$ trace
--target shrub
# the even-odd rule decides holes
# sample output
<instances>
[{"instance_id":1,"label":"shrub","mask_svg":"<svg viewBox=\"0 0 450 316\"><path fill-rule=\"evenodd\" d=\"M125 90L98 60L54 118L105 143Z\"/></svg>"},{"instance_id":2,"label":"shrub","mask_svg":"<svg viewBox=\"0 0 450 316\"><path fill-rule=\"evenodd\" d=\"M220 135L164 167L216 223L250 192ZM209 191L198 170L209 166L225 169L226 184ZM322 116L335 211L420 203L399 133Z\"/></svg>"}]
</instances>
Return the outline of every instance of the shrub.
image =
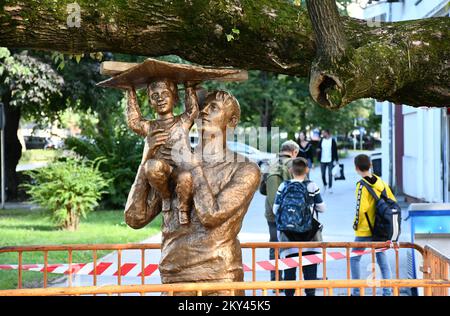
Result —
<instances>
[{"instance_id":1,"label":"shrub","mask_svg":"<svg viewBox=\"0 0 450 316\"><path fill-rule=\"evenodd\" d=\"M104 206L110 208L120 208L124 207L128 193L133 182L141 159L144 146L143 139L129 130L124 119L122 112L121 115L112 115L101 122L101 130L98 126L90 127L85 125L83 130L84 138L79 138L71 137L66 139L65 144L67 148L72 150L82 157L92 161L98 159L102 159L99 169L105 179L110 180L107 192L103 197Z\"/></svg>"},{"instance_id":2,"label":"shrub","mask_svg":"<svg viewBox=\"0 0 450 316\"><path fill-rule=\"evenodd\" d=\"M69 159L64 162L56 162L51 164L47 167L34 170L27 172L33 179L32 184L23 185L28 189L28 193L31 197L32 202L38 204L52 213L52 218L59 227L68 230L73 231L77 229L80 217L86 218L87 214L95 209L101 196L104 192L103 189L109 184L103 178L96 165L90 162L83 162L72 159Z\"/></svg>"}]
</instances>

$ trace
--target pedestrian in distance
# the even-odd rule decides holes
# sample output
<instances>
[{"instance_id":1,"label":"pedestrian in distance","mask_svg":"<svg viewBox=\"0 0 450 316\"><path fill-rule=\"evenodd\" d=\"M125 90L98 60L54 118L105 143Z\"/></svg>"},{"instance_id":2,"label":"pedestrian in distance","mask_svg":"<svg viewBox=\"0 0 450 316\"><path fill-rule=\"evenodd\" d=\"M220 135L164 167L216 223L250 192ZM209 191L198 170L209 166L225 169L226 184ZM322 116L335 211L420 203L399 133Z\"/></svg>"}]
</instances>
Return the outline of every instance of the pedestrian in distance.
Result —
<instances>
[{"instance_id":1,"label":"pedestrian in distance","mask_svg":"<svg viewBox=\"0 0 450 316\"><path fill-rule=\"evenodd\" d=\"M333 139L331 134L329 130L325 129L322 134L323 136L320 141L318 146L319 156L318 154L321 167L321 171L322 179L324 187L324 192L326 191L328 185L328 192L332 194L332 177L333 179L332 171L335 161L337 164L339 160L338 155L337 144L335 140ZM328 181L327 183L326 172L328 169Z\"/></svg>"},{"instance_id":2,"label":"pedestrian in distance","mask_svg":"<svg viewBox=\"0 0 450 316\"><path fill-rule=\"evenodd\" d=\"M317 184L307 179L306 175L309 171L308 162L303 158L297 158L292 161L292 169L293 179L282 182L278 189L273 208L275 214L279 240L283 242L308 241L322 241L321 232L323 227L318 220L318 212L325 212L326 206L320 194L320 190ZM302 267L304 280L317 280L317 264L309 265ZM298 255L298 248L289 248L280 250L281 257L286 258L294 257ZM296 280L296 268L285 269L284 280ZM317 249L311 248L304 248L302 256L318 253ZM315 289L305 289L306 296L315 296ZM295 293L295 289L285 289L286 296L293 296Z\"/></svg>"},{"instance_id":3,"label":"pedestrian in distance","mask_svg":"<svg viewBox=\"0 0 450 316\"><path fill-rule=\"evenodd\" d=\"M308 165L309 169L311 169L313 165L313 161L314 157L313 148L312 144L307 140L306 133L305 131L300 131L297 141L297 142L299 146L299 152L297 156L299 158L304 158L308 161ZM309 178L309 173L308 176Z\"/></svg>"},{"instance_id":4,"label":"pedestrian in distance","mask_svg":"<svg viewBox=\"0 0 450 316\"><path fill-rule=\"evenodd\" d=\"M385 240L379 240L373 236L373 232L376 215L376 208L377 201L372 194L376 194L379 199L382 194L392 201L396 201L394 196L388 184L376 175L371 173L371 159L366 155L362 154L355 157L354 161L356 172L363 178L357 183L356 190L356 213L353 226L355 233L355 242L387 241ZM384 252L376 252L376 261L380 268L383 279L391 279L391 271L387 256ZM350 258L351 266L351 271L352 279L360 279L360 266L361 256L356 256ZM383 288L383 296L391 296L391 288ZM359 296L360 292L358 288L354 288L351 295ZM353 251L359 251L364 250L364 248L354 248Z\"/></svg>"},{"instance_id":5,"label":"pedestrian in distance","mask_svg":"<svg viewBox=\"0 0 450 316\"><path fill-rule=\"evenodd\" d=\"M289 163L298 155L299 147L293 140L288 140L282 144L277 161L269 167L269 172L263 176L260 187L260 192L264 195L266 195L265 206L265 215L269 229L270 238L269 242L277 242L278 240L275 220L275 216L273 212L273 206L278 187L284 181L291 179L291 175L289 171ZM269 256L270 260L275 259L275 253L274 248L270 248ZM276 279L274 271L271 271L271 281L275 281ZM282 278L282 274L280 270L279 277L280 281Z\"/></svg>"}]
</instances>

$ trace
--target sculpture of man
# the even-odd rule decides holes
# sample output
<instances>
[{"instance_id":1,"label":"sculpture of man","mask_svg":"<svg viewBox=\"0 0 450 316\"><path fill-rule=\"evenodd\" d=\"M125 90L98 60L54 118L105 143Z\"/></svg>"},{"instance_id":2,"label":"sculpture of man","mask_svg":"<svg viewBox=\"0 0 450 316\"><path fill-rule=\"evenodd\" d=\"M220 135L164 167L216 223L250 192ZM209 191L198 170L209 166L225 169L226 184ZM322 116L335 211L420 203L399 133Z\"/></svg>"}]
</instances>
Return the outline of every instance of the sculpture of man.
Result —
<instances>
[{"instance_id":1,"label":"sculpture of man","mask_svg":"<svg viewBox=\"0 0 450 316\"><path fill-rule=\"evenodd\" d=\"M173 113L174 106L178 100L178 93L177 84L169 80L152 81L148 86L148 92L149 102L157 114L158 118L154 120L143 119L137 103L135 88L128 89L127 121L130 128L139 135L149 138L155 138L160 147L152 153L145 147L141 163L144 164L146 178L159 195L150 194L151 198L155 204L160 197L162 201L162 211L170 211L171 186L175 186L178 199L178 213L180 224L187 224L189 220L189 211L192 198L192 182L189 173L177 169L172 158L172 152L174 145L183 142L188 143L189 131L198 115L198 100L192 83L186 83L185 113L175 117ZM160 139L160 136L167 136L163 143ZM157 136L154 132L161 132Z\"/></svg>"},{"instance_id":2,"label":"sculpture of man","mask_svg":"<svg viewBox=\"0 0 450 316\"><path fill-rule=\"evenodd\" d=\"M236 127L240 116L239 102L228 92L216 91L208 95L203 109L200 114L202 139L198 147L203 153L203 160L199 159L195 154L191 154L187 144L184 149L184 156L191 155L190 159L177 160L177 167L191 174L193 185L193 207L190 224L180 225L175 212L163 212L162 239L162 253L159 267L162 283L199 282L234 282L243 281L242 255L239 241L237 237L242 225L242 221L260 181L260 171L256 164L240 159L224 159L233 155L226 146L226 129ZM159 214L159 208L155 205L146 203L145 193L148 189L148 184L143 181L136 181L128 199L134 201L125 212L126 222L134 228L143 227ZM149 151L155 151L159 143L150 139L148 145ZM154 138L166 139L161 132L156 132ZM228 295L226 291L205 294ZM137 175L146 173L142 164Z\"/></svg>"}]
</instances>

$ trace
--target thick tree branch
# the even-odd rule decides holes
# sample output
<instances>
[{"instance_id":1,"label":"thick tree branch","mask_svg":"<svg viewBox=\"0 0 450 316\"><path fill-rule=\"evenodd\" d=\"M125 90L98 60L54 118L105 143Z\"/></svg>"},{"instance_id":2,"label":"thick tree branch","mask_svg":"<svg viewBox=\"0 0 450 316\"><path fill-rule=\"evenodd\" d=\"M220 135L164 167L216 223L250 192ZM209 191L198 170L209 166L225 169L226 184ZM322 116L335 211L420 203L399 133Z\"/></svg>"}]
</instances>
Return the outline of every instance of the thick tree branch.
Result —
<instances>
[{"instance_id":1,"label":"thick tree branch","mask_svg":"<svg viewBox=\"0 0 450 316\"><path fill-rule=\"evenodd\" d=\"M255 69L291 75L308 76L316 54L316 42L313 27L306 11L282 0L174 0L169 2L162 0L105 0L101 1L77 0L81 8L81 24L79 28L67 26L67 4L73 0L37 1L5 0L0 8L0 46L54 50L73 53L105 51L152 56L175 54L190 61L204 65L237 67L245 69ZM340 107L357 98L369 97L417 106L446 106L450 104L449 86L450 18L440 18L381 25L377 28L371 28L363 21L342 17L342 28L337 30L345 34L348 44L340 43L351 48L351 54L321 70L324 77L332 79L320 85L329 107ZM231 41L227 41L227 34L232 34L232 29L239 29L239 34ZM334 48L324 42L324 49Z\"/></svg>"},{"instance_id":2,"label":"thick tree branch","mask_svg":"<svg viewBox=\"0 0 450 316\"><path fill-rule=\"evenodd\" d=\"M345 53L348 46L346 36L344 32L337 6L335 0L320 0L322 1L307 0L306 2L313 29L316 37L317 49L317 54L320 58L325 59L329 62L333 62L340 59Z\"/></svg>"},{"instance_id":3,"label":"thick tree branch","mask_svg":"<svg viewBox=\"0 0 450 316\"><path fill-rule=\"evenodd\" d=\"M324 0L320 1L306 0L308 11L316 38L317 47L316 60L312 63L310 79L310 93L314 100L325 107L338 107L342 102L342 95L343 89L342 84L338 78L322 70L327 69L333 66L340 63L349 53L347 40L335 0Z\"/></svg>"}]
</instances>

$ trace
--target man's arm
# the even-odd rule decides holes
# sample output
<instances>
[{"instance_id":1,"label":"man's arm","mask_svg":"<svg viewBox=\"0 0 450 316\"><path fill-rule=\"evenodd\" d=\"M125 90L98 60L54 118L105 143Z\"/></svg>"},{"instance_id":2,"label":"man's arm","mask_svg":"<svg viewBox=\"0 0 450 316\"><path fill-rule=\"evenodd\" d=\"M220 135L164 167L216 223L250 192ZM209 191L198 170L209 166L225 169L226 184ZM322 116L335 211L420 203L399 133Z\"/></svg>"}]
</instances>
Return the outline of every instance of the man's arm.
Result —
<instances>
[{"instance_id":1,"label":"man's arm","mask_svg":"<svg viewBox=\"0 0 450 316\"><path fill-rule=\"evenodd\" d=\"M337 144L335 140L333 138L332 140L332 160L338 162L339 158L338 155Z\"/></svg>"},{"instance_id":2,"label":"man's arm","mask_svg":"<svg viewBox=\"0 0 450 316\"><path fill-rule=\"evenodd\" d=\"M128 97L126 112L127 119L127 123L130 129L139 135L144 136L144 137L148 134L149 130L149 121L142 118L141 112L138 104L137 99L136 93L134 87L129 89L127 93Z\"/></svg>"},{"instance_id":3,"label":"man's arm","mask_svg":"<svg viewBox=\"0 0 450 316\"><path fill-rule=\"evenodd\" d=\"M152 221L161 211L161 199L151 187L146 179L143 164L140 164L136 177L128 196L124 214L127 225L135 229L142 228ZM150 203L147 203L148 199Z\"/></svg>"},{"instance_id":4,"label":"man's arm","mask_svg":"<svg viewBox=\"0 0 450 316\"><path fill-rule=\"evenodd\" d=\"M273 207L273 206L277 192L279 186L282 181L281 177L277 175L272 175L268 177L266 187L267 185L267 199L270 206Z\"/></svg>"},{"instance_id":5,"label":"man's arm","mask_svg":"<svg viewBox=\"0 0 450 316\"><path fill-rule=\"evenodd\" d=\"M193 126L194 120L198 117L199 111L198 100L195 89L194 87L186 85L185 96L185 111L182 115L181 117L183 122L183 125L185 129L189 129Z\"/></svg>"},{"instance_id":6,"label":"man's arm","mask_svg":"<svg viewBox=\"0 0 450 316\"><path fill-rule=\"evenodd\" d=\"M212 227L220 225L233 216L240 216L237 212L245 204L250 202L259 185L260 179L260 170L254 163L246 163L236 171L229 183L215 197L205 177L201 166L197 166L192 170L192 174L194 186L194 204L199 218L202 224L206 227Z\"/></svg>"}]
</instances>

